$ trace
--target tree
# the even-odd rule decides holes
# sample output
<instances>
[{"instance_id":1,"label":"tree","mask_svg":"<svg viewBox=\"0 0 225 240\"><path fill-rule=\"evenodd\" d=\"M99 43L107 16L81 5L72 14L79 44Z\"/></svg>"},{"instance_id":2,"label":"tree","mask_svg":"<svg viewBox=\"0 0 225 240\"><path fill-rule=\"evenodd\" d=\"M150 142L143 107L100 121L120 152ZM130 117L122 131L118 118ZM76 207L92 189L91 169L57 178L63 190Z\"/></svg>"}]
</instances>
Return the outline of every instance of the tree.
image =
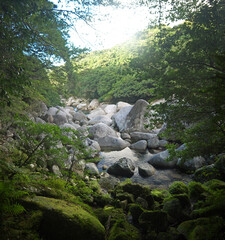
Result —
<instances>
[{"instance_id":1,"label":"tree","mask_svg":"<svg viewBox=\"0 0 225 240\"><path fill-rule=\"evenodd\" d=\"M182 24L172 29L162 29L157 43L162 57L152 68L162 64L159 70L157 81L155 81L155 88L154 93L157 98L164 98L166 102L152 108L158 113L155 117L155 122L166 122L168 131L177 134L176 138L186 143L187 147L184 153L187 157L199 155L207 156L224 152L225 140L225 114L224 101L225 97L224 92L224 80L225 76L224 65L224 57L225 51L224 44L225 36L224 32L225 22L225 8L224 1L199 1L197 6L193 12L189 12L187 20ZM191 1L187 1L187 4L181 1L173 1L179 3L175 8L180 4L184 4L182 10L186 9ZM181 12L174 12L181 17Z\"/></svg>"}]
</instances>

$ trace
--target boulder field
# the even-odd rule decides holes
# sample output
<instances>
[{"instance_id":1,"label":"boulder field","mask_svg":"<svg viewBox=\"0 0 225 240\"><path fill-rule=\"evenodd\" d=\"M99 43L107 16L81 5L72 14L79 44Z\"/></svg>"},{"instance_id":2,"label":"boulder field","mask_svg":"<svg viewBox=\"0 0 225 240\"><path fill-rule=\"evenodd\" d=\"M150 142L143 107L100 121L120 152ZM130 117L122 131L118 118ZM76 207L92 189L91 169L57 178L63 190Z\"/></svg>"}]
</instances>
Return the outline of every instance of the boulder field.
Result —
<instances>
[{"instance_id":1,"label":"boulder field","mask_svg":"<svg viewBox=\"0 0 225 240\"><path fill-rule=\"evenodd\" d=\"M156 187L163 188L167 188L172 181L177 180L186 182L190 182L190 176L186 174L201 168L209 164L203 157L198 156L183 163L180 159L174 159L167 161L170 152L164 147L169 143L167 139L161 138L160 133L165 129L164 125L158 129L149 130L146 126L150 124L147 114L151 111L147 101L140 99L133 105L125 102L119 102L115 104L100 103L96 98L90 102L86 100L71 97L67 100L63 100L66 107L57 107L43 108L43 113L34 120L37 122L46 122L58 125L62 128L70 128L74 130L79 131L86 137L85 144L92 154L93 159L100 156L100 161L97 165L93 160L92 168L88 162L83 168L95 175L106 175L105 172L120 179L128 177L134 182L145 184ZM184 149L186 145L181 145L176 151ZM126 159L126 164L123 160Z\"/></svg>"}]
</instances>

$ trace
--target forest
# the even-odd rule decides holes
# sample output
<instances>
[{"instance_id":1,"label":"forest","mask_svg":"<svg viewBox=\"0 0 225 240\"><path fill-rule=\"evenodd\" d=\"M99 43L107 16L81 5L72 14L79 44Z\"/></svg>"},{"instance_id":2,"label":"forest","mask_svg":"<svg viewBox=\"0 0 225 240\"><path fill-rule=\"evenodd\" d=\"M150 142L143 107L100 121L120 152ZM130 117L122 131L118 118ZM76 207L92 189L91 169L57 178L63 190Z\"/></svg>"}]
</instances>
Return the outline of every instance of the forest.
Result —
<instances>
[{"instance_id":1,"label":"forest","mask_svg":"<svg viewBox=\"0 0 225 240\"><path fill-rule=\"evenodd\" d=\"M74 3L74 9L65 11L49 0L1 0L0 5L0 206L0 239L49 240L53 239L108 240L171 240L225 240L225 59L225 0L154 0L136 1L137 6L148 6L150 12L153 8L157 17L146 29L135 34L130 40L109 49L94 51L73 45L69 40L69 30L80 18L89 24L96 6L112 6L120 8L120 1L112 0L66 0L67 3ZM134 182L130 178L114 177L90 173L86 165L93 163L96 167L100 161L103 150L90 149L88 141L97 141L91 134L92 125L84 114L90 114L93 109L86 111L78 111L73 106L67 107L64 100L77 99L90 103L94 98L100 106L116 106L119 114L118 102L125 102L134 108L140 99L147 103L147 111L143 116L148 120L143 134L153 134L156 141L166 141L165 145L145 150L149 153L169 152L165 162L179 161L184 163L199 157L206 159L204 166L185 171L191 181L184 182L175 180L164 189L157 189ZM117 130L122 139L127 134L131 136L128 144L134 144L131 131L123 131L113 122L108 126ZM62 127L62 123L73 124L73 127ZM110 116L110 122L116 121L116 117ZM155 129L164 129L155 135ZM110 175L108 170L102 172Z\"/></svg>"}]
</instances>

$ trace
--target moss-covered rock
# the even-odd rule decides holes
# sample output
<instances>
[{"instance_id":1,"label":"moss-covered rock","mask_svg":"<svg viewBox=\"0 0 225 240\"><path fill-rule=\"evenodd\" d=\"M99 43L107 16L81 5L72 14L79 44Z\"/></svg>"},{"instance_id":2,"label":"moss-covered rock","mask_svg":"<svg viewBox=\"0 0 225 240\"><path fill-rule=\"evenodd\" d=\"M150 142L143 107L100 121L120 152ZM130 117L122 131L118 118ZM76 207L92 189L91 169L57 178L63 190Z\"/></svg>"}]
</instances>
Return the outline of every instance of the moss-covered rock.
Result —
<instances>
[{"instance_id":1,"label":"moss-covered rock","mask_svg":"<svg viewBox=\"0 0 225 240\"><path fill-rule=\"evenodd\" d=\"M134 201L134 196L131 194L127 192L123 192L125 193L120 193L116 194L116 198L120 200L120 201L127 200L128 203L133 203Z\"/></svg>"},{"instance_id":2,"label":"moss-covered rock","mask_svg":"<svg viewBox=\"0 0 225 240\"><path fill-rule=\"evenodd\" d=\"M225 190L218 190L214 192L211 195L207 196L206 200L199 205L198 209L193 210L192 215L193 218L203 217L216 216L221 216L225 218Z\"/></svg>"},{"instance_id":3,"label":"moss-covered rock","mask_svg":"<svg viewBox=\"0 0 225 240\"><path fill-rule=\"evenodd\" d=\"M151 191L151 194L154 200L160 203L162 203L167 196L168 196L168 192L165 190L155 189Z\"/></svg>"},{"instance_id":4,"label":"moss-covered rock","mask_svg":"<svg viewBox=\"0 0 225 240\"><path fill-rule=\"evenodd\" d=\"M180 181L176 181L172 183L169 187L169 193L172 194L180 194L187 193L188 195L188 187L185 185L186 184Z\"/></svg>"},{"instance_id":5,"label":"moss-covered rock","mask_svg":"<svg viewBox=\"0 0 225 240\"><path fill-rule=\"evenodd\" d=\"M211 190L220 190L224 189L225 191L225 182L217 179L212 179L212 180L205 182L207 183L203 184Z\"/></svg>"},{"instance_id":6,"label":"moss-covered rock","mask_svg":"<svg viewBox=\"0 0 225 240\"><path fill-rule=\"evenodd\" d=\"M225 239L225 233L224 235L225 227L225 223L223 218L216 216L215 217L205 218L200 218L193 220L186 221L182 223L178 226L178 232L179 232L184 235L187 240L212 240L216 239L217 240L221 240Z\"/></svg>"},{"instance_id":7,"label":"moss-covered rock","mask_svg":"<svg viewBox=\"0 0 225 240\"><path fill-rule=\"evenodd\" d=\"M202 200L204 200L206 198L208 191L208 190L205 186L198 182L193 181L188 184L189 191L189 195L190 199L192 202L196 202Z\"/></svg>"},{"instance_id":8,"label":"moss-covered rock","mask_svg":"<svg viewBox=\"0 0 225 240\"><path fill-rule=\"evenodd\" d=\"M111 229L109 235L108 240L140 240L140 234L137 228L130 224L125 220L121 220L123 219L116 221L116 222Z\"/></svg>"},{"instance_id":9,"label":"moss-covered rock","mask_svg":"<svg viewBox=\"0 0 225 240\"><path fill-rule=\"evenodd\" d=\"M159 211L158 210L154 211L145 211L140 215L139 219L139 223L143 228L145 230L150 230L158 232L162 232L167 230L168 226L168 222L167 213L163 211Z\"/></svg>"},{"instance_id":10,"label":"moss-covered rock","mask_svg":"<svg viewBox=\"0 0 225 240\"><path fill-rule=\"evenodd\" d=\"M130 204L129 208L129 212L130 212L134 223L138 223L138 220L140 216L143 212L144 211L140 205L136 204Z\"/></svg>"},{"instance_id":11,"label":"moss-covered rock","mask_svg":"<svg viewBox=\"0 0 225 240\"><path fill-rule=\"evenodd\" d=\"M49 239L60 240L65 239L69 240L75 239L84 240L88 239L92 240L104 240L105 230L101 223L100 223L98 219L78 205L74 204L61 200L50 198L43 197L39 196L35 196L34 198L28 198L25 200L27 207L39 209L43 212L43 217L40 226L40 232L41 236L45 239Z\"/></svg>"},{"instance_id":12,"label":"moss-covered rock","mask_svg":"<svg viewBox=\"0 0 225 240\"><path fill-rule=\"evenodd\" d=\"M181 205L179 199L175 198L172 198L166 201L165 202L163 207L163 211L167 212L168 215L174 219L178 220L182 218L183 216L182 206Z\"/></svg>"},{"instance_id":13,"label":"moss-covered rock","mask_svg":"<svg viewBox=\"0 0 225 240\"><path fill-rule=\"evenodd\" d=\"M144 198L148 195L151 194L151 190L148 187L140 185L141 184L133 183L122 183L122 184L118 186L115 190L115 191L119 191L126 192L134 195L135 199L138 197L142 197Z\"/></svg>"},{"instance_id":14,"label":"moss-covered rock","mask_svg":"<svg viewBox=\"0 0 225 240\"><path fill-rule=\"evenodd\" d=\"M140 239L140 235L139 232L133 225L129 224L124 213L122 209L109 206L107 206L103 208L105 209L99 209L95 210L95 214L98 218L102 224L106 226L106 239L111 240L136 240Z\"/></svg>"},{"instance_id":15,"label":"moss-covered rock","mask_svg":"<svg viewBox=\"0 0 225 240\"><path fill-rule=\"evenodd\" d=\"M205 182L214 179L219 179L223 180L224 178L223 174L221 173L219 169L216 168L214 164L206 166L205 166L196 170L193 176L193 179L196 181L204 183Z\"/></svg>"}]
</instances>

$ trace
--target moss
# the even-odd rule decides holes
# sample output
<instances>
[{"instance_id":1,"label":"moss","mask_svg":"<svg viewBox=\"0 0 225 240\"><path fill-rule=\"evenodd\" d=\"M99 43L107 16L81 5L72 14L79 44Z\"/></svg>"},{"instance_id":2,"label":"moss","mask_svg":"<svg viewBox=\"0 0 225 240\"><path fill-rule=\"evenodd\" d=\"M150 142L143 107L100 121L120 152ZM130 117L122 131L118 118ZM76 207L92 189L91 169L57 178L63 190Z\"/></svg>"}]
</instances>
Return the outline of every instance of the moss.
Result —
<instances>
[{"instance_id":1,"label":"moss","mask_svg":"<svg viewBox=\"0 0 225 240\"><path fill-rule=\"evenodd\" d=\"M163 211L167 212L169 216L170 216L175 219L181 219L183 216L182 206L181 205L179 199L175 198L172 198L164 202Z\"/></svg>"},{"instance_id":2,"label":"moss","mask_svg":"<svg viewBox=\"0 0 225 240\"><path fill-rule=\"evenodd\" d=\"M193 179L196 181L203 182L201 183L214 179L219 179L223 180L224 176L223 175L220 171L220 170L214 167L214 165L207 165L209 166L205 166L197 170L196 171L193 176Z\"/></svg>"},{"instance_id":3,"label":"moss","mask_svg":"<svg viewBox=\"0 0 225 240\"><path fill-rule=\"evenodd\" d=\"M172 183L169 187L169 193L172 194L181 194L185 193L188 194L188 188L183 182L179 181L176 181Z\"/></svg>"},{"instance_id":4,"label":"moss","mask_svg":"<svg viewBox=\"0 0 225 240\"><path fill-rule=\"evenodd\" d=\"M225 223L223 219L223 218L216 216L215 217L205 218L200 218L193 220L186 221L182 223L178 226L178 231L182 234L184 235L187 240L213 240L211 239L223 240L225 236L224 233L225 227Z\"/></svg>"},{"instance_id":5,"label":"moss","mask_svg":"<svg viewBox=\"0 0 225 240\"><path fill-rule=\"evenodd\" d=\"M88 212L84 210L81 206L74 204L61 200L48 198L44 197L37 196L31 199L26 199L26 203L31 207L43 210L43 218L40 227L40 233L44 238L51 239L75 239L84 240L88 239L92 240L100 239L98 240L104 239L104 228L97 218L92 215Z\"/></svg>"},{"instance_id":6,"label":"moss","mask_svg":"<svg viewBox=\"0 0 225 240\"><path fill-rule=\"evenodd\" d=\"M116 198L120 200L120 201L127 200L128 203L133 203L134 201L134 196L132 194L125 192L124 193L120 193L116 194Z\"/></svg>"},{"instance_id":7,"label":"moss","mask_svg":"<svg viewBox=\"0 0 225 240\"><path fill-rule=\"evenodd\" d=\"M159 211L155 210L157 211L145 211L140 215L139 220L139 224L146 230L150 229L151 230L159 232L168 230L167 229L168 225L167 213L163 211Z\"/></svg>"},{"instance_id":8,"label":"moss","mask_svg":"<svg viewBox=\"0 0 225 240\"><path fill-rule=\"evenodd\" d=\"M220 190L224 189L225 191L225 182L217 179L213 179L209 181L204 184L205 186L212 190Z\"/></svg>"},{"instance_id":9,"label":"moss","mask_svg":"<svg viewBox=\"0 0 225 240\"><path fill-rule=\"evenodd\" d=\"M11 216L5 217L5 221L4 222L3 227L1 230L1 240L15 239L32 240L38 240L40 239L38 231L42 217L42 215L43 215L41 211L32 211L24 213L16 216Z\"/></svg>"},{"instance_id":10,"label":"moss","mask_svg":"<svg viewBox=\"0 0 225 240\"><path fill-rule=\"evenodd\" d=\"M197 218L197 217L201 217L216 216L216 215L221 216L225 218L225 190L218 190L214 192L206 198L205 202L202 202L202 204L200 204L200 208L199 209L195 209L192 213L192 217Z\"/></svg>"},{"instance_id":11,"label":"moss","mask_svg":"<svg viewBox=\"0 0 225 240\"><path fill-rule=\"evenodd\" d=\"M113 226L110 231L108 240L139 240L140 238L140 234L137 228L136 228L132 225L127 222L128 221L122 220L118 220Z\"/></svg>"},{"instance_id":12,"label":"moss","mask_svg":"<svg viewBox=\"0 0 225 240\"><path fill-rule=\"evenodd\" d=\"M193 181L188 184L189 191L189 195L192 202L196 202L200 200L204 200L205 199L208 192L208 190L205 186L198 182Z\"/></svg>"},{"instance_id":13,"label":"moss","mask_svg":"<svg viewBox=\"0 0 225 240\"><path fill-rule=\"evenodd\" d=\"M151 190L149 188L136 183L128 183L130 182L126 183L127 182L123 183L116 187L115 192L126 192L132 194L135 198L136 199L137 197L141 197L145 198L147 195L151 194Z\"/></svg>"},{"instance_id":14,"label":"moss","mask_svg":"<svg viewBox=\"0 0 225 240\"><path fill-rule=\"evenodd\" d=\"M143 212L144 211L141 206L140 206L137 204L130 204L129 209L130 214L131 212L132 218L134 223L138 223L138 219Z\"/></svg>"},{"instance_id":15,"label":"moss","mask_svg":"<svg viewBox=\"0 0 225 240\"><path fill-rule=\"evenodd\" d=\"M151 191L151 195L152 195L154 200L160 203L162 203L164 199L168 196L168 192L165 190L164 190L155 189Z\"/></svg>"}]
</instances>

